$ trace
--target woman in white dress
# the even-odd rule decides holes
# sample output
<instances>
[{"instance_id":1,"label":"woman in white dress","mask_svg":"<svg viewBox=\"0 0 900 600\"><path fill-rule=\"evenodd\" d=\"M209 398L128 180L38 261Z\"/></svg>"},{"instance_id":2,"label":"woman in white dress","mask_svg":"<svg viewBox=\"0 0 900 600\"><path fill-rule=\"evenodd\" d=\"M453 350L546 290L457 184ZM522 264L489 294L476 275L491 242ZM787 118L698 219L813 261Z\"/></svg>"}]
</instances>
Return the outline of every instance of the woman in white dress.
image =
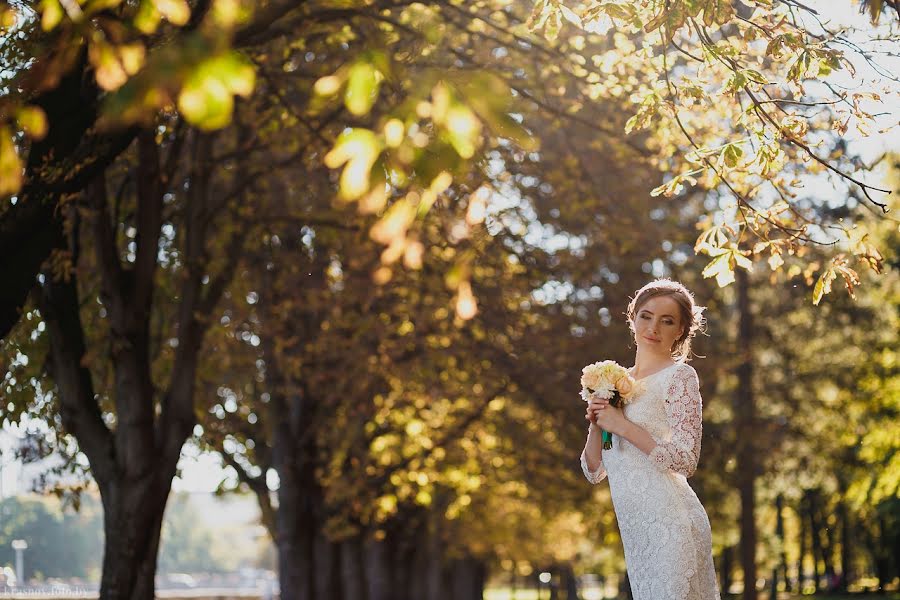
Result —
<instances>
[{"instance_id":1,"label":"woman in white dress","mask_svg":"<svg viewBox=\"0 0 900 600\"><path fill-rule=\"evenodd\" d=\"M581 456L581 465L586 478L594 484L608 478L634 600L711 600L720 598L712 557L711 530L707 514L686 479L694 473L699 459L702 427L702 403L697 372L686 363L692 337L703 324L702 307L696 306L692 295L681 283L660 278L637 291L629 306L627 315L637 348L632 374L640 387L638 394L623 409L610 406L607 400L590 397L585 418L590 422L587 441ZM613 444L610 450L602 450L601 429L613 432Z\"/></svg>"}]
</instances>

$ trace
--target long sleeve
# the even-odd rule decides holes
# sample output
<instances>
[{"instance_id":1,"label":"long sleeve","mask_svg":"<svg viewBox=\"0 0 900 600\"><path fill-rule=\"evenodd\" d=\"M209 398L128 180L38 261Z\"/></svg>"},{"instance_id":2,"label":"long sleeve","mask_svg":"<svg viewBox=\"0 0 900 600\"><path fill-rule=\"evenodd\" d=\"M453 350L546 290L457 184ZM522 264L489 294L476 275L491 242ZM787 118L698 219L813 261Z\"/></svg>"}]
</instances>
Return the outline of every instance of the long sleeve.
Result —
<instances>
[{"instance_id":1,"label":"long sleeve","mask_svg":"<svg viewBox=\"0 0 900 600\"><path fill-rule=\"evenodd\" d=\"M702 434L702 400L699 390L699 380L695 370L687 364L676 369L668 386L665 408L668 422L672 432L671 441L661 442L648 454L650 461L662 471L672 471L689 477L694 474L699 460Z\"/></svg>"},{"instance_id":2,"label":"long sleeve","mask_svg":"<svg viewBox=\"0 0 900 600\"><path fill-rule=\"evenodd\" d=\"M602 460L602 454L599 466L595 471L591 472L588 466L585 453L586 447L584 448L581 454L580 461L582 470L586 479L593 484L597 484L604 480L607 476L607 472Z\"/></svg>"}]
</instances>

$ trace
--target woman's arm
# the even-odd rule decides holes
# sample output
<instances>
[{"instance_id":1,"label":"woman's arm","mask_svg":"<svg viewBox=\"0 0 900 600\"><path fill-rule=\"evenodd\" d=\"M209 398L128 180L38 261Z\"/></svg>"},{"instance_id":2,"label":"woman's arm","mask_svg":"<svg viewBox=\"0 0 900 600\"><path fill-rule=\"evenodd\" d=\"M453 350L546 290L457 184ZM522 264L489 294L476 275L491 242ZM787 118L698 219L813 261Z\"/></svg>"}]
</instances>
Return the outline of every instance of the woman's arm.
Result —
<instances>
[{"instance_id":1,"label":"woman's arm","mask_svg":"<svg viewBox=\"0 0 900 600\"><path fill-rule=\"evenodd\" d=\"M600 428L593 424L590 424L587 440L580 459L582 470L585 476L592 484L596 484L606 478L607 473L602 461L602 438Z\"/></svg>"},{"instance_id":2,"label":"woman's arm","mask_svg":"<svg viewBox=\"0 0 900 600\"><path fill-rule=\"evenodd\" d=\"M699 390L699 381L696 371L688 365L677 368L668 387L665 408L668 422L672 432L670 441L658 444L649 454L650 460L662 471L679 473L687 477L692 476L698 465L701 447L702 429L702 400Z\"/></svg>"},{"instance_id":3,"label":"woman's arm","mask_svg":"<svg viewBox=\"0 0 900 600\"><path fill-rule=\"evenodd\" d=\"M619 434L643 452L648 455L656 448L657 444L653 437L642 427L626 419L622 426Z\"/></svg>"}]
</instances>

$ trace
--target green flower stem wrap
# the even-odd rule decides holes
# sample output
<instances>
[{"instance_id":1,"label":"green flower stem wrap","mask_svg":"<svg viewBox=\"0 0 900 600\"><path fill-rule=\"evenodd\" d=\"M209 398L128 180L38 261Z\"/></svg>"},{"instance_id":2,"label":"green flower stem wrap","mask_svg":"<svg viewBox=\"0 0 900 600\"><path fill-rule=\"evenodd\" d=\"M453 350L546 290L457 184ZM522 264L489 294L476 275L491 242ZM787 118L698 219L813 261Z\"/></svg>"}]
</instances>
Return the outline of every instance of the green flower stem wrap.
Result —
<instances>
[{"instance_id":1,"label":"green flower stem wrap","mask_svg":"<svg viewBox=\"0 0 900 600\"><path fill-rule=\"evenodd\" d=\"M602 448L605 450L608 450L612 448L612 433L601 429L601 432L603 444ZM621 397L620 393L616 390L612 397L609 401L610 405L614 407L619 408L621 404Z\"/></svg>"}]
</instances>

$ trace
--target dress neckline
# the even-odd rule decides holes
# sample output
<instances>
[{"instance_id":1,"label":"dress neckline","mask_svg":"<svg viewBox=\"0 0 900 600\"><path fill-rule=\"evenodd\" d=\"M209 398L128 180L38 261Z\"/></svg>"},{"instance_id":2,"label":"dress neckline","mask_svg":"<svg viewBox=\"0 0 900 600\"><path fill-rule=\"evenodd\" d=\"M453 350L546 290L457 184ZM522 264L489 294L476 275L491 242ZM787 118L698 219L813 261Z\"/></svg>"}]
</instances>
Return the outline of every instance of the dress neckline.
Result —
<instances>
[{"instance_id":1,"label":"dress neckline","mask_svg":"<svg viewBox=\"0 0 900 600\"><path fill-rule=\"evenodd\" d=\"M653 377L658 374L668 370L675 366L684 363L677 361L670 365L659 370L655 372L645 376L639 379L635 379L636 383ZM629 368L629 372L633 374L634 365Z\"/></svg>"}]
</instances>

